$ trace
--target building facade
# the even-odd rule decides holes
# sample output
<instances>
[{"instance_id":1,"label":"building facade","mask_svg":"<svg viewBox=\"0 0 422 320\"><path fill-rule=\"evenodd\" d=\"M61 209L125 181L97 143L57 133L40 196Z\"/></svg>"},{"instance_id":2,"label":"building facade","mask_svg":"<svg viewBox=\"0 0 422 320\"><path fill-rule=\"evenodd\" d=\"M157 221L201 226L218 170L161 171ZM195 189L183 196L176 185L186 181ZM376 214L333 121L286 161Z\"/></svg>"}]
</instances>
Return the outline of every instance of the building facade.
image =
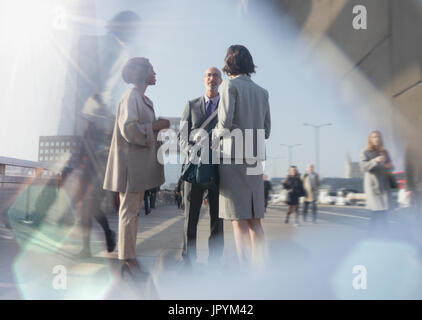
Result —
<instances>
[{"instance_id":1,"label":"building facade","mask_svg":"<svg viewBox=\"0 0 422 320\"><path fill-rule=\"evenodd\" d=\"M72 168L76 167L80 152L81 148L81 137L77 136L40 136L39 140L39 144L38 161L40 162L62 164L68 167Z\"/></svg>"},{"instance_id":2,"label":"building facade","mask_svg":"<svg viewBox=\"0 0 422 320\"><path fill-rule=\"evenodd\" d=\"M349 179L356 178L363 178L363 174L360 168L359 162L353 162L352 163L351 158L349 154L346 156L345 169L345 178Z\"/></svg>"}]
</instances>

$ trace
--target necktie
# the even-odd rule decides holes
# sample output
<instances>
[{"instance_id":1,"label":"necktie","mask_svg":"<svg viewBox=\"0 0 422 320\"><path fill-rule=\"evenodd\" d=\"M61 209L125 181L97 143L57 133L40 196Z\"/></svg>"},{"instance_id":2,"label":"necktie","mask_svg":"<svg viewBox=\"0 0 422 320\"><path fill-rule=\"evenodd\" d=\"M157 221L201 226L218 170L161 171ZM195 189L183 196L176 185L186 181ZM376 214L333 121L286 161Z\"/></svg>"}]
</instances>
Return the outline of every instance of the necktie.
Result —
<instances>
[{"instance_id":1,"label":"necktie","mask_svg":"<svg viewBox=\"0 0 422 320\"><path fill-rule=\"evenodd\" d=\"M212 105L212 100L209 100L208 103L206 110L206 116L207 118L211 115L213 111L212 108L213 110Z\"/></svg>"}]
</instances>

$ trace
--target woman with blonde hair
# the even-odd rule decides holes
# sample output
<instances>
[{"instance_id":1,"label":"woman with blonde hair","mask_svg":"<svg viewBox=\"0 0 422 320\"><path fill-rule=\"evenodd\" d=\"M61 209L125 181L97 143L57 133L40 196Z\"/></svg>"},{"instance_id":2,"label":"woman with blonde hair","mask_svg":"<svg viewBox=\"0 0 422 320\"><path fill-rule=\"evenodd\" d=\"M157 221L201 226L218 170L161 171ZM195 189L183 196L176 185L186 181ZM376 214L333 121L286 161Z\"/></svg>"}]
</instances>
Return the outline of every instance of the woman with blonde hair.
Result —
<instances>
[{"instance_id":1,"label":"woman with blonde hair","mask_svg":"<svg viewBox=\"0 0 422 320\"><path fill-rule=\"evenodd\" d=\"M132 275L139 274L140 267L136 258L136 243L138 224L138 214L141 208L145 191L157 187L164 183L164 173L163 166L157 159L157 154L159 147L157 140L157 135L160 130L168 128L170 124L168 120L162 119L156 120L153 103L145 94L147 87L156 84L155 73L149 60L145 58L131 58L123 68L122 75L124 82L134 85L123 97L118 107L107 165L104 184L104 189L119 193L120 198L119 217L118 258L125 261L121 271L127 270Z\"/></svg>"},{"instance_id":2,"label":"woman with blonde hair","mask_svg":"<svg viewBox=\"0 0 422 320\"><path fill-rule=\"evenodd\" d=\"M370 231L374 231L377 227L381 227L385 228L387 225L387 214L391 207L391 187L394 186L394 181L391 172L393 167L391 159L388 152L384 147L382 136L379 131L372 131L369 135L366 148L361 152L360 159L360 165L361 169L364 173L364 188L366 200L366 208L372 211L372 215L370 225Z\"/></svg>"}]
</instances>

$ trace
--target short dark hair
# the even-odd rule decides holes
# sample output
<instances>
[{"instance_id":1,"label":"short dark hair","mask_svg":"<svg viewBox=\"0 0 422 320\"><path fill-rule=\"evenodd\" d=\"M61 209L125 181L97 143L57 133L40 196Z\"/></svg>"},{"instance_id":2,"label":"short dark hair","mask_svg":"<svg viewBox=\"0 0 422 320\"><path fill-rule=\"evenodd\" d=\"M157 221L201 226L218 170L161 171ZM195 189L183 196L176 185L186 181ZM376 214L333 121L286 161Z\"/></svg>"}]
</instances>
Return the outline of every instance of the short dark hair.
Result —
<instances>
[{"instance_id":1,"label":"short dark hair","mask_svg":"<svg viewBox=\"0 0 422 320\"><path fill-rule=\"evenodd\" d=\"M249 51L245 46L241 45L232 45L228 48L225 60L225 65L222 70L229 75L236 75L245 74L249 76L251 73L255 73L255 66L253 62L253 59Z\"/></svg>"}]
</instances>

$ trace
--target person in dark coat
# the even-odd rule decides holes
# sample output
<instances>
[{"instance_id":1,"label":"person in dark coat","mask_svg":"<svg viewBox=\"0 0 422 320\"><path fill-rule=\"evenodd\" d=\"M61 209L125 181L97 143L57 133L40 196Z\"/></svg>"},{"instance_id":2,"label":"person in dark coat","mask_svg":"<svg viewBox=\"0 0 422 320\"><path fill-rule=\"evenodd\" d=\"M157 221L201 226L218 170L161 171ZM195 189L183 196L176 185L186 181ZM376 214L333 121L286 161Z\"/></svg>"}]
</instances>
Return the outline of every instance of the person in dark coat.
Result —
<instances>
[{"instance_id":1,"label":"person in dark coat","mask_svg":"<svg viewBox=\"0 0 422 320\"><path fill-rule=\"evenodd\" d=\"M154 187L156 188L152 188L145 191L144 196L144 205L145 215L147 215L151 213L153 208L154 210L156 206L156 200L157 194L159 187Z\"/></svg>"},{"instance_id":2,"label":"person in dark coat","mask_svg":"<svg viewBox=\"0 0 422 320\"><path fill-rule=\"evenodd\" d=\"M287 214L285 221L286 225L289 221L290 214L294 211L296 213L295 220L295 225L299 225L299 198L305 195L302 181L299 174L296 166L289 166L289 172L288 177L282 181L282 186L283 184L284 189L288 190L287 198L286 203L288 207Z\"/></svg>"}]
</instances>

